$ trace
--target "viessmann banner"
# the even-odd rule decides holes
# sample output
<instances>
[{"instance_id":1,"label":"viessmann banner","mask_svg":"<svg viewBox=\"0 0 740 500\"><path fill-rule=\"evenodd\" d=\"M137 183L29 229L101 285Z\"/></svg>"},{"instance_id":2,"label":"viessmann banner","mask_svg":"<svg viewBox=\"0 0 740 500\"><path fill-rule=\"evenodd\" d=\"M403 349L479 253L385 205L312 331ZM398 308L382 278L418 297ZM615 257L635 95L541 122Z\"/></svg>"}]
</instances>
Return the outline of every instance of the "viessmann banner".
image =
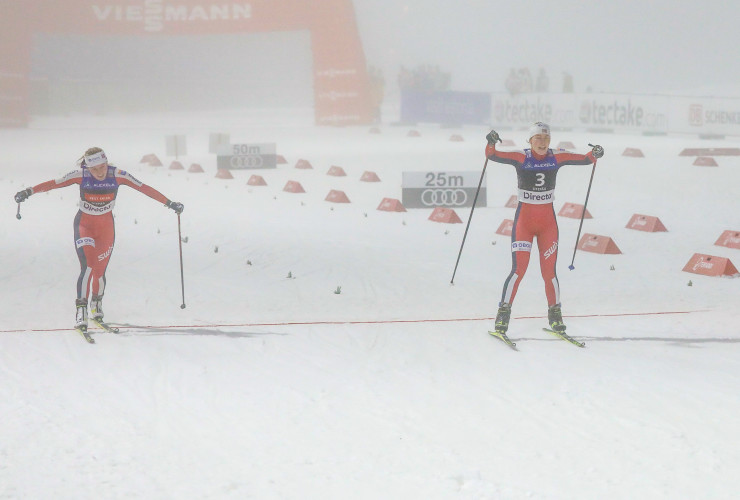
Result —
<instances>
[{"instance_id":1,"label":"viessmann banner","mask_svg":"<svg viewBox=\"0 0 740 500\"><path fill-rule=\"evenodd\" d=\"M65 0L36 2L21 0L27 4L38 3L43 5L35 9L3 8L0 16L0 127L26 126L30 120L29 80L32 53L37 39L47 33L102 36L175 36L292 31L310 30L314 75L314 111L316 124L338 125L371 123L372 114L367 64L355 20L354 7L351 0L260 0L238 1L208 0ZM0 0L0 5L11 4L12 0Z\"/></svg>"}]
</instances>

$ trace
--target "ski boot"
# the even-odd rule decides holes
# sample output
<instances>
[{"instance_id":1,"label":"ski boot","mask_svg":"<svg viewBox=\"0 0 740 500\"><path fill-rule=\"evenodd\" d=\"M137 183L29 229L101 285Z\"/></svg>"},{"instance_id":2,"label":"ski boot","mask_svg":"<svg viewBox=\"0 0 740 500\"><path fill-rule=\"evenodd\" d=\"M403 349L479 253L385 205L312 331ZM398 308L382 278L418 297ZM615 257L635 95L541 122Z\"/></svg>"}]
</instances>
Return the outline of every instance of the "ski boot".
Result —
<instances>
[{"instance_id":1,"label":"ski boot","mask_svg":"<svg viewBox=\"0 0 740 500\"><path fill-rule=\"evenodd\" d=\"M495 330L488 332L493 336L497 337L510 347L516 350L516 344L511 341L506 334L508 328L511 312L511 305L507 303L500 303L495 323Z\"/></svg>"},{"instance_id":2,"label":"ski boot","mask_svg":"<svg viewBox=\"0 0 740 500\"><path fill-rule=\"evenodd\" d=\"M91 343L95 343L88 331L88 324L87 303L87 299L76 299L76 319L75 330L79 332L83 336L87 342Z\"/></svg>"},{"instance_id":3,"label":"ski boot","mask_svg":"<svg viewBox=\"0 0 740 500\"><path fill-rule=\"evenodd\" d=\"M90 319L100 328L109 333L118 333L120 329L111 326L103 320L104 313L102 309L102 295L94 295L91 297L90 308L91 315Z\"/></svg>"},{"instance_id":4,"label":"ski boot","mask_svg":"<svg viewBox=\"0 0 740 500\"><path fill-rule=\"evenodd\" d=\"M104 314L102 307L102 295L97 295L93 294L90 301L90 309L91 317L94 321L98 322L102 322Z\"/></svg>"},{"instance_id":5,"label":"ski boot","mask_svg":"<svg viewBox=\"0 0 740 500\"><path fill-rule=\"evenodd\" d=\"M495 329L498 333L506 334L509 324L511 312L511 305L507 303L500 303L495 322Z\"/></svg>"},{"instance_id":6,"label":"ski boot","mask_svg":"<svg viewBox=\"0 0 740 500\"><path fill-rule=\"evenodd\" d=\"M565 332L566 326L563 322L561 308L561 304L556 304L548 307L548 321L552 330L556 332L563 333Z\"/></svg>"}]
</instances>

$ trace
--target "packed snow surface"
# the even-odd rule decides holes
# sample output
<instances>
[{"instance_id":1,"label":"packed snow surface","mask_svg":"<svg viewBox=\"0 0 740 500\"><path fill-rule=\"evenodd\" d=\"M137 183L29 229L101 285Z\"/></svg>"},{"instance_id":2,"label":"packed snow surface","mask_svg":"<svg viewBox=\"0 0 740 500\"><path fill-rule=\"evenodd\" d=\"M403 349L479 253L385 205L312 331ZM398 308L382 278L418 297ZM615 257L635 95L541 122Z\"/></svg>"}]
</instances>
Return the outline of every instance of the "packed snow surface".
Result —
<instances>
[{"instance_id":1,"label":"packed snow surface","mask_svg":"<svg viewBox=\"0 0 740 500\"><path fill-rule=\"evenodd\" d=\"M607 151L595 170L583 232L611 237L622 253L609 255L578 251L569 271L580 220L560 217L559 274L567 331L587 344L583 350L546 334L546 302L537 259L533 258L514 304L510 331L518 353L488 334L511 262L509 237L495 234L502 221L515 215L505 204L517 188L513 167L487 163L487 206L475 209L453 286L451 279L470 211L457 208L462 225L428 221L431 208L388 213L376 209L384 197L401 199L401 173L475 171L483 169L486 127L445 128L420 124L420 137L407 137L410 127L381 124L377 135L362 127L314 127L308 112L277 120L269 112L197 115L36 119L28 130L0 130L0 200L4 200L0 252L0 498L511 499L733 498L740 489L740 314L740 280L681 271L695 252L723 257L740 267L740 250L713 244L725 230L740 230L740 157L716 157L719 167L699 167L678 154L686 147L737 147L736 139L704 140L689 136L648 137L553 130L553 144L571 140L582 153L597 142ZM186 206L181 221L185 305L182 298L177 217L171 210L131 189L121 187L116 206L116 243L107 274L106 319L122 328L119 335L95 332L96 345L87 344L72 328L78 264L71 234L79 189L71 187L32 196L17 213L13 193L75 169L75 161L90 146L103 146L112 163ZM229 133L232 143L273 143L288 162L268 171L234 171L234 180L216 179L215 155L208 153L210 133ZM585 201L592 166L567 166L559 172L555 208ZM178 133L187 137L187 153L177 158L186 166L201 163L206 173L169 170L164 137ZM668 232L643 232L624 227L634 213L659 217ZM524 148L525 132L501 129L502 136ZM331 189L344 191L351 204L324 201ZM163 168L139 163L145 153L159 155ZM304 195L282 191L289 179L302 183ZM247 186L248 177L262 174L268 186ZM382 182L359 182L364 171L375 171ZM642 149L644 159L621 156L627 147ZM342 166L347 177L326 176L330 166ZM294 169L299 158L310 161L314 169Z\"/></svg>"}]
</instances>

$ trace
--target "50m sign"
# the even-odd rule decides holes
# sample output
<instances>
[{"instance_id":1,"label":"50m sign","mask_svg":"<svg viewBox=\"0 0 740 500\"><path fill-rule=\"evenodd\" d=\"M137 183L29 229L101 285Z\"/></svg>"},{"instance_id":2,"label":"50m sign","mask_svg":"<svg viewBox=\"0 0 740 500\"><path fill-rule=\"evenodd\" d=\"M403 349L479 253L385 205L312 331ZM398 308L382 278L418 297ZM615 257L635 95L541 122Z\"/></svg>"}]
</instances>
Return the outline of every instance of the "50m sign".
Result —
<instances>
[{"instance_id":1,"label":"50m sign","mask_svg":"<svg viewBox=\"0 0 740 500\"><path fill-rule=\"evenodd\" d=\"M252 144L233 144L221 145L218 150L217 157L217 168L221 169L236 170L257 169L276 168L276 143L268 143L258 144L254 143Z\"/></svg>"}]
</instances>

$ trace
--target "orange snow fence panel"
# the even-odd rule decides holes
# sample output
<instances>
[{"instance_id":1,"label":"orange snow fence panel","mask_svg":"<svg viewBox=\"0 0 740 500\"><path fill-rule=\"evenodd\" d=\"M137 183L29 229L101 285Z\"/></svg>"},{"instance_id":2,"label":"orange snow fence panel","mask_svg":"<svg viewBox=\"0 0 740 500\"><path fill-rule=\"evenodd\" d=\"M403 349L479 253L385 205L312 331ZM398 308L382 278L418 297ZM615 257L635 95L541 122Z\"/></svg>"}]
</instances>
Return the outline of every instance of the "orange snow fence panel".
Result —
<instances>
[{"instance_id":1,"label":"orange snow fence panel","mask_svg":"<svg viewBox=\"0 0 740 500\"><path fill-rule=\"evenodd\" d=\"M510 196L510 197L505 205L505 207L510 208L517 208L518 206L518 197L515 195Z\"/></svg>"},{"instance_id":2,"label":"orange snow fence panel","mask_svg":"<svg viewBox=\"0 0 740 500\"><path fill-rule=\"evenodd\" d=\"M497 234L508 236L511 236L513 228L513 220L509 219L504 219L496 231Z\"/></svg>"},{"instance_id":3,"label":"orange snow fence panel","mask_svg":"<svg viewBox=\"0 0 740 500\"><path fill-rule=\"evenodd\" d=\"M577 248L584 251L602 254L620 254L622 253L611 237L591 234L586 233L582 236Z\"/></svg>"},{"instance_id":4,"label":"orange snow fence panel","mask_svg":"<svg viewBox=\"0 0 740 500\"><path fill-rule=\"evenodd\" d=\"M639 149L635 148L626 148L622 154L622 156L631 157L644 157L644 156L643 152Z\"/></svg>"},{"instance_id":5,"label":"orange snow fence panel","mask_svg":"<svg viewBox=\"0 0 740 500\"><path fill-rule=\"evenodd\" d=\"M693 163L693 165L698 166L718 166L717 162L716 161L713 157L702 156L698 156Z\"/></svg>"},{"instance_id":6,"label":"orange snow fence panel","mask_svg":"<svg viewBox=\"0 0 740 500\"><path fill-rule=\"evenodd\" d=\"M462 223L462 221L453 209L441 207L436 207L428 219L435 222L446 223Z\"/></svg>"},{"instance_id":7,"label":"orange snow fence panel","mask_svg":"<svg viewBox=\"0 0 740 500\"><path fill-rule=\"evenodd\" d=\"M188 168L188 172L193 173L203 173L204 171L201 165L196 163L194 163Z\"/></svg>"},{"instance_id":8,"label":"orange snow fence panel","mask_svg":"<svg viewBox=\"0 0 740 500\"><path fill-rule=\"evenodd\" d=\"M342 191L338 190L330 190L324 201L335 203L350 203L350 201L346 194Z\"/></svg>"},{"instance_id":9,"label":"orange snow fence panel","mask_svg":"<svg viewBox=\"0 0 740 500\"><path fill-rule=\"evenodd\" d=\"M313 168L311 164L307 160L303 159L299 159L296 164L294 168L301 169L311 169Z\"/></svg>"},{"instance_id":10,"label":"orange snow fence panel","mask_svg":"<svg viewBox=\"0 0 740 500\"><path fill-rule=\"evenodd\" d=\"M251 175L247 182L247 185L254 186L266 186L267 184L263 177L259 175L254 174L252 175Z\"/></svg>"},{"instance_id":11,"label":"orange snow fence panel","mask_svg":"<svg viewBox=\"0 0 740 500\"><path fill-rule=\"evenodd\" d=\"M383 199L377 208L377 210L383 211L396 212L405 212L407 211L400 200L396 199L388 198L383 198Z\"/></svg>"},{"instance_id":12,"label":"orange snow fence panel","mask_svg":"<svg viewBox=\"0 0 740 500\"><path fill-rule=\"evenodd\" d=\"M343 168L339 166L331 166L329 170L327 171L327 175L332 176L345 176L347 175Z\"/></svg>"},{"instance_id":13,"label":"orange snow fence panel","mask_svg":"<svg viewBox=\"0 0 740 500\"><path fill-rule=\"evenodd\" d=\"M184 170L184 167L181 162L177 161L172 161L169 167L170 170Z\"/></svg>"},{"instance_id":14,"label":"orange snow fence panel","mask_svg":"<svg viewBox=\"0 0 740 500\"><path fill-rule=\"evenodd\" d=\"M371 171L364 171L360 179L360 181L365 182L381 182L380 178L378 176L375 172Z\"/></svg>"},{"instance_id":15,"label":"orange snow fence panel","mask_svg":"<svg viewBox=\"0 0 740 500\"><path fill-rule=\"evenodd\" d=\"M634 214L625 227L631 229L649 232L663 232L668 231L658 217L644 215L638 214Z\"/></svg>"},{"instance_id":16,"label":"orange snow fence panel","mask_svg":"<svg viewBox=\"0 0 740 500\"><path fill-rule=\"evenodd\" d=\"M464 142L464 138L461 135L457 134L453 134L449 139L450 142Z\"/></svg>"},{"instance_id":17,"label":"orange snow fence panel","mask_svg":"<svg viewBox=\"0 0 740 500\"><path fill-rule=\"evenodd\" d=\"M276 155L276 164L286 164L288 163L284 156L282 155Z\"/></svg>"},{"instance_id":18,"label":"orange snow fence panel","mask_svg":"<svg viewBox=\"0 0 740 500\"><path fill-rule=\"evenodd\" d=\"M579 204L569 203L565 203L558 214L560 216L564 217L580 219L584 211L584 206ZM588 219L593 218L591 214L586 209L584 219Z\"/></svg>"},{"instance_id":19,"label":"orange snow fence panel","mask_svg":"<svg viewBox=\"0 0 740 500\"><path fill-rule=\"evenodd\" d=\"M215 176L216 178L225 179L234 179L233 175L231 174L230 170L226 169L219 168Z\"/></svg>"},{"instance_id":20,"label":"orange snow fence panel","mask_svg":"<svg viewBox=\"0 0 740 500\"><path fill-rule=\"evenodd\" d=\"M407 134L408 137L419 137L422 135L416 130L410 130Z\"/></svg>"},{"instance_id":21,"label":"orange snow fence panel","mask_svg":"<svg viewBox=\"0 0 740 500\"><path fill-rule=\"evenodd\" d=\"M286 184L283 189L283 191L293 193L305 193L304 189L300 183L296 181L289 180Z\"/></svg>"},{"instance_id":22,"label":"orange snow fence panel","mask_svg":"<svg viewBox=\"0 0 740 500\"><path fill-rule=\"evenodd\" d=\"M709 276L734 276L738 275L738 270L728 258L707 255L703 254L695 253L684 267L682 271Z\"/></svg>"},{"instance_id":23,"label":"orange snow fence panel","mask_svg":"<svg viewBox=\"0 0 740 500\"><path fill-rule=\"evenodd\" d=\"M145 163L151 166L163 166L162 162L159 159L155 154L146 154L148 155L144 155L140 161L140 163Z\"/></svg>"},{"instance_id":24,"label":"orange snow fence panel","mask_svg":"<svg viewBox=\"0 0 740 500\"><path fill-rule=\"evenodd\" d=\"M740 231L736 231L726 230L722 234L714 244L720 246L724 246L730 248L736 249L740 249Z\"/></svg>"}]
</instances>

